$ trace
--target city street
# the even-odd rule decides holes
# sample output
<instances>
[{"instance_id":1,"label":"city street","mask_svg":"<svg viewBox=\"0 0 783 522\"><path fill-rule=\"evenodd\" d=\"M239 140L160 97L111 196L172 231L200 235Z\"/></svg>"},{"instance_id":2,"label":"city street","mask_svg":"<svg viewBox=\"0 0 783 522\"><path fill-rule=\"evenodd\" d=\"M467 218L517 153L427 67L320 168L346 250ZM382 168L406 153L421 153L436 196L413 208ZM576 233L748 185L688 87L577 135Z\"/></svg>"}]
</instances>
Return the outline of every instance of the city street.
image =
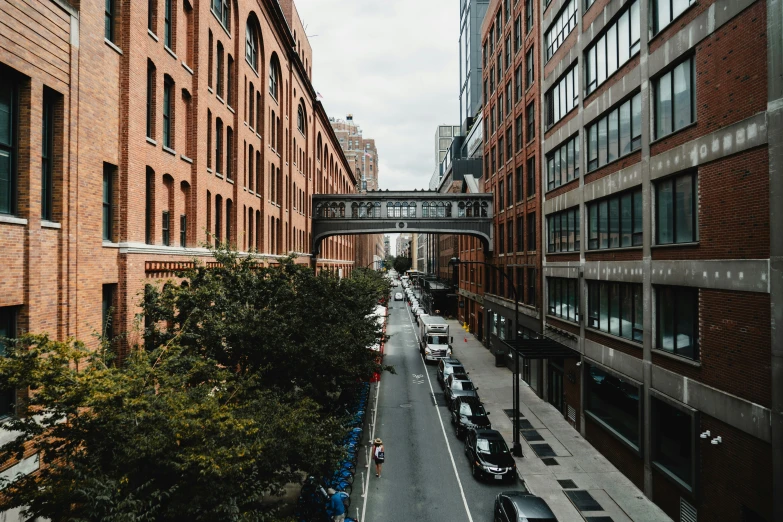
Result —
<instances>
[{"instance_id":1,"label":"city street","mask_svg":"<svg viewBox=\"0 0 783 522\"><path fill-rule=\"evenodd\" d=\"M403 301L391 301L387 329L390 338L386 345L385 362L395 367L397 375L385 374L381 381L375 435L383 440L386 452L386 460L380 480L371 469L364 522L421 521L491 521L494 496L501 491L521 488L520 484L495 484L478 482L472 476L463 450L464 444L455 437L440 387L437 381L435 365L425 366L419 354L416 324ZM491 418L503 415L503 411L491 412Z\"/></svg>"}]
</instances>

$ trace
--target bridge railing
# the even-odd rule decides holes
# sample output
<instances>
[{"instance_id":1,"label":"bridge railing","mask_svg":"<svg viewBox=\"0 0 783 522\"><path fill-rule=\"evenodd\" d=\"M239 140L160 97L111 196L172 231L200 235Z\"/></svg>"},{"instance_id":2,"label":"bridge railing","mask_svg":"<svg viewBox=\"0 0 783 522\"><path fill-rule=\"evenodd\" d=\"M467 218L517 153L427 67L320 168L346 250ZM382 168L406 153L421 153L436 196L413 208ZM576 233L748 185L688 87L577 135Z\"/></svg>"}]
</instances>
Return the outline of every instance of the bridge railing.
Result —
<instances>
[{"instance_id":1,"label":"bridge railing","mask_svg":"<svg viewBox=\"0 0 783 522\"><path fill-rule=\"evenodd\" d=\"M485 218L492 217L490 203L485 199L481 200L465 199L457 201L434 200L430 201L387 201L385 205L378 201L355 201L351 202L337 201L326 201L315 205L315 217L326 219L415 219L472 218Z\"/></svg>"}]
</instances>

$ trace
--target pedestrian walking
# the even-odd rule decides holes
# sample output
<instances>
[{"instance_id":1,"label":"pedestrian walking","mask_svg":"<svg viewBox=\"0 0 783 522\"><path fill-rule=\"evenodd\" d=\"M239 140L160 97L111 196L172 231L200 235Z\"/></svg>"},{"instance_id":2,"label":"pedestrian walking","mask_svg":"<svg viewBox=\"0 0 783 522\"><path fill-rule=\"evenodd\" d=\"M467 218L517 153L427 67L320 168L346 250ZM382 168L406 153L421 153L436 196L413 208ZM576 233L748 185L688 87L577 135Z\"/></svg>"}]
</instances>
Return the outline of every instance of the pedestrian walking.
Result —
<instances>
[{"instance_id":1,"label":"pedestrian walking","mask_svg":"<svg viewBox=\"0 0 783 522\"><path fill-rule=\"evenodd\" d=\"M382 466L385 460L385 449L381 439L377 437L374 441L373 458L375 462L376 468L376 477L380 478L381 474Z\"/></svg>"},{"instance_id":2,"label":"pedestrian walking","mask_svg":"<svg viewBox=\"0 0 783 522\"><path fill-rule=\"evenodd\" d=\"M327 514L331 516L334 522L342 522L345 520L346 510L343 498L345 494L344 492L336 492L333 488L329 488L327 492L330 496L327 508Z\"/></svg>"}]
</instances>

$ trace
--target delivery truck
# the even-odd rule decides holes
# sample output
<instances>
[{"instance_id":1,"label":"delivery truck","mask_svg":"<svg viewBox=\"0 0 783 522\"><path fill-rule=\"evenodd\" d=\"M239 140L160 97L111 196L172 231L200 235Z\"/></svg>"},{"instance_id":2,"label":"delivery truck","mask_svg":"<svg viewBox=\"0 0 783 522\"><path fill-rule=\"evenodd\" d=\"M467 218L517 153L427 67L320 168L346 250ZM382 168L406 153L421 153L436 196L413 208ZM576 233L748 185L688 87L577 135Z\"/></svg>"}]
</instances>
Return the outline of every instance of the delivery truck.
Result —
<instances>
[{"instance_id":1,"label":"delivery truck","mask_svg":"<svg viewBox=\"0 0 783 522\"><path fill-rule=\"evenodd\" d=\"M452 356L452 343L453 339L449 336L449 325L443 317L425 315L420 317L420 352L426 362L433 362Z\"/></svg>"}]
</instances>

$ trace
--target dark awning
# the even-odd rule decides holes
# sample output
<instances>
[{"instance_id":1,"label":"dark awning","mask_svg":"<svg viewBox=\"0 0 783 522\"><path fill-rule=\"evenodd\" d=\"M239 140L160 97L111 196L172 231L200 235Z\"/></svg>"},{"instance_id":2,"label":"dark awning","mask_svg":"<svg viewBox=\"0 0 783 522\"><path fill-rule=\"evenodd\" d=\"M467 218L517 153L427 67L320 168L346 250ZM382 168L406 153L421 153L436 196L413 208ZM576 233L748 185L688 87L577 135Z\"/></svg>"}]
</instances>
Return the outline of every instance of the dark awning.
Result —
<instances>
[{"instance_id":1,"label":"dark awning","mask_svg":"<svg viewBox=\"0 0 783 522\"><path fill-rule=\"evenodd\" d=\"M502 341L513 351L518 351L520 357L531 359L541 359L561 357L564 358L580 358L580 353L549 337L541 337L532 339L516 339Z\"/></svg>"}]
</instances>

